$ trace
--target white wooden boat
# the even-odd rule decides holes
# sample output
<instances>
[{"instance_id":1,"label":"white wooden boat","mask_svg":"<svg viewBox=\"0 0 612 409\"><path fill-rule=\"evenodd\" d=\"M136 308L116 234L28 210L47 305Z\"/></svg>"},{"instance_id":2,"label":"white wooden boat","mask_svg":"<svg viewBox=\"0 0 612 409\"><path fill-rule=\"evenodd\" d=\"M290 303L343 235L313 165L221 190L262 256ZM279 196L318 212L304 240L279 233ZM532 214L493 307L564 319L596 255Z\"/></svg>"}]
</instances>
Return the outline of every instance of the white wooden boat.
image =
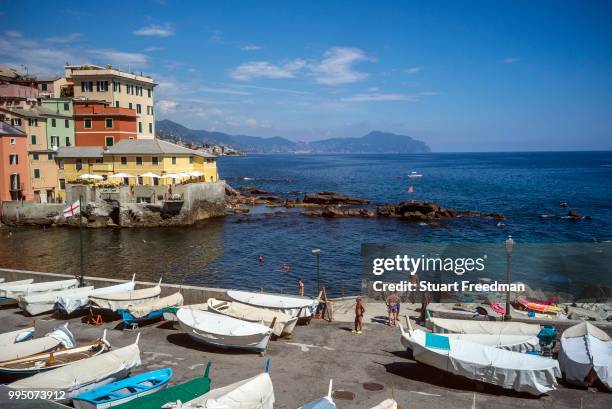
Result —
<instances>
[{"instance_id":1,"label":"white wooden boat","mask_svg":"<svg viewBox=\"0 0 612 409\"><path fill-rule=\"evenodd\" d=\"M21 378L33 375L42 372L51 371L64 366L101 354L109 349L110 345L106 339L106 330L105 330L101 339L79 346L74 346L64 349L41 353L9 361L0 362L0 374L13 378Z\"/></svg>"},{"instance_id":2,"label":"white wooden boat","mask_svg":"<svg viewBox=\"0 0 612 409\"><path fill-rule=\"evenodd\" d=\"M545 394L557 388L557 378L561 376L558 361L551 359L533 355L515 352L451 338L438 334L425 332L421 330L412 330L407 334L400 324L402 343L409 342L415 360L422 363L452 374L518 391L538 395Z\"/></svg>"},{"instance_id":3,"label":"white wooden boat","mask_svg":"<svg viewBox=\"0 0 612 409\"><path fill-rule=\"evenodd\" d=\"M134 290L135 284L135 274L130 281L115 285L94 289L88 292L81 292L62 295L58 298L56 306L59 310L67 314L71 314L81 309L89 306L90 302L89 297L94 297L127 292Z\"/></svg>"},{"instance_id":4,"label":"white wooden boat","mask_svg":"<svg viewBox=\"0 0 612 409\"><path fill-rule=\"evenodd\" d=\"M0 287L4 288L7 287L22 285L30 284L33 283L34 279L23 279L25 280L20 280L5 282L0 282Z\"/></svg>"},{"instance_id":5,"label":"white wooden boat","mask_svg":"<svg viewBox=\"0 0 612 409\"><path fill-rule=\"evenodd\" d=\"M332 398L333 386L333 380L330 380L328 391L327 395L314 401L308 403L299 407L298 409L335 409L336 405Z\"/></svg>"},{"instance_id":6,"label":"white wooden boat","mask_svg":"<svg viewBox=\"0 0 612 409\"><path fill-rule=\"evenodd\" d=\"M232 290L228 290L227 294L230 299L246 304L268 309L282 312L292 317L308 318L312 316L316 310L318 304L318 300L312 298L306 297L272 294Z\"/></svg>"},{"instance_id":7,"label":"white wooden boat","mask_svg":"<svg viewBox=\"0 0 612 409\"><path fill-rule=\"evenodd\" d=\"M64 295L87 293L91 292L94 288L92 285L88 287L81 287L73 289L27 294L19 296L18 303L19 308L31 315L37 315L45 313L52 312L55 308L56 303L59 298Z\"/></svg>"},{"instance_id":8,"label":"white wooden boat","mask_svg":"<svg viewBox=\"0 0 612 409\"><path fill-rule=\"evenodd\" d=\"M145 303L156 300L159 298L161 291L161 279L157 286L141 289L117 293L105 294L100 294L89 297L93 307L97 308L110 310L115 312L119 310L124 310L131 306L135 306L139 304Z\"/></svg>"},{"instance_id":9,"label":"white wooden boat","mask_svg":"<svg viewBox=\"0 0 612 409\"><path fill-rule=\"evenodd\" d=\"M0 284L0 297L4 297L8 299L18 299L19 296L37 293L77 288L79 282L75 279L70 279L68 280L53 281L30 284L11 285L7 286Z\"/></svg>"},{"instance_id":10,"label":"white wooden boat","mask_svg":"<svg viewBox=\"0 0 612 409\"><path fill-rule=\"evenodd\" d=\"M13 331L4 333L0 333L0 348L9 347L16 343L22 342L31 338L35 330L34 326Z\"/></svg>"},{"instance_id":11,"label":"white wooden boat","mask_svg":"<svg viewBox=\"0 0 612 409\"><path fill-rule=\"evenodd\" d=\"M279 311L274 311L237 302L218 300L214 298L210 298L207 303L208 310L239 319L252 322L257 322L270 327L274 321L273 332L277 337L290 335L295 327L299 317L292 317Z\"/></svg>"},{"instance_id":12,"label":"white wooden boat","mask_svg":"<svg viewBox=\"0 0 612 409\"><path fill-rule=\"evenodd\" d=\"M213 389L201 396L185 403L181 406L167 406L170 407L180 407L185 409L208 408L231 409L273 409L275 399L272 381L268 373L264 372L254 377L234 383L224 387Z\"/></svg>"},{"instance_id":13,"label":"white wooden boat","mask_svg":"<svg viewBox=\"0 0 612 409\"><path fill-rule=\"evenodd\" d=\"M433 332L438 333L484 334L501 335L528 335L537 336L541 329L539 325L535 324L529 324L517 322L513 322L469 320L461 320L438 318L431 318L430 321L432 325Z\"/></svg>"},{"instance_id":14,"label":"white wooden boat","mask_svg":"<svg viewBox=\"0 0 612 409\"><path fill-rule=\"evenodd\" d=\"M598 379L610 390L612 390L612 339L602 330L587 322L584 322L571 327L564 331L561 337L561 347L559 353L559 362L566 381L583 386L590 386Z\"/></svg>"},{"instance_id":15,"label":"white wooden boat","mask_svg":"<svg viewBox=\"0 0 612 409\"><path fill-rule=\"evenodd\" d=\"M0 348L0 365L4 362L18 359L53 350L60 347L69 348L74 346L74 337L68 329L68 322L42 337L28 340Z\"/></svg>"},{"instance_id":16,"label":"white wooden boat","mask_svg":"<svg viewBox=\"0 0 612 409\"><path fill-rule=\"evenodd\" d=\"M185 308L181 308L177 313L177 318L182 330L196 340L211 345L224 348L235 348L251 350L262 352L266 350L273 329L266 326L207 311Z\"/></svg>"},{"instance_id":17,"label":"white wooden boat","mask_svg":"<svg viewBox=\"0 0 612 409\"><path fill-rule=\"evenodd\" d=\"M78 395L124 378L131 371L129 370L141 364L138 342L139 334L135 342L131 345L67 364L59 368L34 375L30 377L13 382L7 385L10 388L22 390L43 390L56 392L58 396L58 401L68 401Z\"/></svg>"},{"instance_id":18,"label":"white wooden boat","mask_svg":"<svg viewBox=\"0 0 612 409\"><path fill-rule=\"evenodd\" d=\"M399 408L397 403L394 399L390 398L388 398L377 405L371 408L372 409L395 409Z\"/></svg>"},{"instance_id":19,"label":"white wooden boat","mask_svg":"<svg viewBox=\"0 0 612 409\"><path fill-rule=\"evenodd\" d=\"M208 309L208 303L202 303L200 304L196 304L184 305L180 307L170 307L164 308L163 313L163 319L167 321L178 322L176 314L180 308L187 308L205 311L209 310Z\"/></svg>"},{"instance_id":20,"label":"white wooden boat","mask_svg":"<svg viewBox=\"0 0 612 409\"><path fill-rule=\"evenodd\" d=\"M147 302L128 307L126 310L118 310L118 312L122 317L124 324L129 325L136 325L140 322L150 320L161 319L165 308L176 308L181 306L184 300L181 293L177 292L168 296Z\"/></svg>"}]
</instances>

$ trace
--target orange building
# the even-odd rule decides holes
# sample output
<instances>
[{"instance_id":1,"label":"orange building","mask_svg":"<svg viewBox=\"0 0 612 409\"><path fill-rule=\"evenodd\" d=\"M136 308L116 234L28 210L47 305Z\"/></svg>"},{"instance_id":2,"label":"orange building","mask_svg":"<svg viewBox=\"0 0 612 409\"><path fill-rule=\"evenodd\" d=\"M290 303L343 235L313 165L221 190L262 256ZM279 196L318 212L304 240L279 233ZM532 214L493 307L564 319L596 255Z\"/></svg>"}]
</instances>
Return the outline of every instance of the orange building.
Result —
<instances>
[{"instance_id":1,"label":"orange building","mask_svg":"<svg viewBox=\"0 0 612 409\"><path fill-rule=\"evenodd\" d=\"M25 133L9 125L4 122L0 121L0 202L7 201L25 199L31 199L32 197L28 167L28 160L27 137Z\"/></svg>"},{"instance_id":2,"label":"orange building","mask_svg":"<svg viewBox=\"0 0 612 409\"><path fill-rule=\"evenodd\" d=\"M81 100L73 100L74 108L75 136L76 146L90 146L105 147L112 146L121 140L137 139L137 115L136 110L127 108L115 107L110 106L108 102L103 101Z\"/></svg>"}]
</instances>

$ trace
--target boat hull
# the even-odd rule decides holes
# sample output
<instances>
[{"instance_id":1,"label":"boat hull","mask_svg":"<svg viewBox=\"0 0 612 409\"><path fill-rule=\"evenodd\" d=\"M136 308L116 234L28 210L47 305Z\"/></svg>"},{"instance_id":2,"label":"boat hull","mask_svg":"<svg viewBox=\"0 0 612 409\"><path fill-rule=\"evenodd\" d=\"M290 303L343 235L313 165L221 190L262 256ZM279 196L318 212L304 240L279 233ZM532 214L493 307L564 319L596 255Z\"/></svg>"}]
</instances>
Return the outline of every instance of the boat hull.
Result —
<instances>
[{"instance_id":1,"label":"boat hull","mask_svg":"<svg viewBox=\"0 0 612 409\"><path fill-rule=\"evenodd\" d=\"M271 333L265 334L256 334L245 336L235 336L214 334L195 329L179 321L182 330L186 333L193 339L199 342L212 346L225 349L240 349L257 352L263 352L267 350L267 346L269 342Z\"/></svg>"}]
</instances>

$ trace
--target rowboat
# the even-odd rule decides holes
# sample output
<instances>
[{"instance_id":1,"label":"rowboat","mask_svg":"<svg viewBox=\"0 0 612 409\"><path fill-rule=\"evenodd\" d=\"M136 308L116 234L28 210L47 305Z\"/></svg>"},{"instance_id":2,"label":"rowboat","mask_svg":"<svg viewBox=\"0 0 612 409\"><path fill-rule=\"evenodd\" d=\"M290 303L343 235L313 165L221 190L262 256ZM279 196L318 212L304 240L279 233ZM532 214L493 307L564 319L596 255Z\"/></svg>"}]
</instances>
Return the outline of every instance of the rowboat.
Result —
<instances>
[{"instance_id":1,"label":"rowboat","mask_svg":"<svg viewBox=\"0 0 612 409\"><path fill-rule=\"evenodd\" d=\"M272 331L269 327L256 323L248 322L231 317L211 312L185 308L181 308L177 313L177 318L182 330L196 340L204 343L223 348L235 348L251 350L262 352L266 350Z\"/></svg>"},{"instance_id":2,"label":"rowboat","mask_svg":"<svg viewBox=\"0 0 612 409\"><path fill-rule=\"evenodd\" d=\"M135 342L128 346L72 362L56 369L34 375L28 378L18 380L7 385L10 388L22 390L43 390L56 392L56 401L67 401L81 394L124 378L130 370L141 363L138 345L139 334Z\"/></svg>"},{"instance_id":3,"label":"rowboat","mask_svg":"<svg viewBox=\"0 0 612 409\"><path fill-rule=\"evenodd\" d=\"M25 328L10 332L2 333L0 335L0 348L10 347L14 344L25 341L32 338L35 328L30 326L29 328Z\"/></svg>"},{"instance_id":4,"label":"rowboat","mask_svg":"<svg viewBox=\"0 0 612 409\"><path fill-rule=\"evenodd\" d=\"M598 378L608 389L612 391L612 339L602 330L587 322L584 322L571 327L564 331L561 337L561 347L559 353L559 362L566 381L583 386L591 386Z\"/></svg>"},{"instance_id":5,"label":"rowboat","mask_svg":"<svg viewBox=\"0 0 612 409\"><path fill-rule=\"evenodd\" d=\"M319 399L316 400L299 407L298 409L335 409L336 406L332 398L332 392L333 380L330 380L328 394Z\"/></svg>"},{"instance_id":6,"label":"rowboat","mask_svg":"<svg viewBox=\"0 0 612 409\"><path fill-rule=\"evenodd\" d=\"M557 378L561 376L558 361L551 359L533 355L509 351L475 343L451 338L439 334L429 333L416 329L406 333L400 323L401 340L403 344L408 342L416 361L436 368L449 373L518 391L538 395L545 394L557 388Z\"/></svg>"},{"instance_id":7,"label":"rowboat","mask_svg":"<svg viewBox=\"0 0 612 409\"><path fill-rule=\"evenodd\" d=\"M64 348L70 348L74 346L74 337L68 329L68 323L56 328L51 332L42 337L28 340L0 348L0 366L6 361L12 361L53 350L61 346Z\"/></svg>"},{"instance_id":8,"label":"rowboat","mask_svg":"<svg viewBox=\"0 0 612 409\"><path fill-rule=\"evenodd\" d=\"M181 308L187 308L206 311L208 310L208 303L202 303L200 304L195 304L185 305L178 307L167 307L163 309L163 319L167 321L178 322L176 314Z\"/></svg>"},{"instance_id":9,"label":"rowboat","mask_svg":"<svg viewBox=\"0 0 612 409\"><path fill-rule=\"evenodd\" d=\"M318 305L318 300L306 297L281 295L232 290L228 290L227 294L230 299L246 304L281 312L293 317L307 318L313 315Z\"/></svg>"},{"instance_id":10,"label":"rowboat","mask_svg":"<svg viewBox=\"0 0 612 409\"><path fill-rule=\"evenodd\" d=\"M79 283L77 279L69 279L71 280L66 280L43 282L31 284L8 285L0 284L0 297L17 300L19 296L37 293L62 290L76 288Z\"/></svg>"},{"instance_id":11,"label":"rowboat","mask_svg":"<svg viewBox=\"0 0 612 409\"><path fill-rule=\"evenodd\" d=\"M116 293L108 294L100 294L89 297L91 303L94 308L104 309L113 311L124 310L129 307L148 302L158 299L161 292L161 279L157 286L147 288Z\"/></svg>"},{"instance_id":12,"label":"rowboat","mask_svg":"<svg viewBox=\"0 0 612 409\"><path fill-rule=\"evenodd\" d=\"M489 321L481 321L459 320L439 318L430 318L433 328L433 332L438 333L484 334L501 335L529 335L536 336L541 330L540 325L515 322Z\"/></svg>"},{"instance_id":13,"label":"rowboat","mask_svg":"<svg viewBox=\"0 0 612 409\"><path fill-rule=\"evenodd\" d=\"M394 399L390 398L388 398L377 405L371 408L372 409L395 409L399 408L397 403Z\"/></svg>"},{"instance_id":14,"label":"rowboat","mask_svg":"<svg viewBox=\"0 0 612 409\"><path fill-rule=\"evenodd\" d=\"M117 406L135 399L152 394L167 387L170 379L172 378L173 372L171 368L166 368L132 376L124 379L81 394L73 398L73 406L77 409L102 409Z\"/></svg>"},{"instance_id":15,"label":"rowboat","mask_svg":"<svg viewBox=\"0 0 612 409\"><path fill-rule=\"evenodd\" d=\"M408 178L414 179L416 178L420 178L424 175L417 173L419 172L413 171L408 175Z\"/></svg>"},{"instance_id":16,"label":"rowboat","mask_svg":"<svg viewBox=\"0 0 612 409\"><path fill-rule=\"evenodd\" d=\"M114 409L159 409L172 402L187 402L205 394L210 390L211 380L209 377L211 362L209 361L203 376L192 379L186 382L157 391L149 395L115 406Z\"/></svg>"},{"instance_id":17,"label":"rowboat","mask_svg":"<svg viewBox=\"0 0 612 409\"><path fill-rule=\"evenodd\" d=\"M37 315L53 311L57 301L62 295L78 294L82 292L86 293L90 292L94 289L93 285L88 287L84 287L57 291L52 291L30 294L19 295L18 304L19 308L25 311L30 315Z\"/></svg>"},{"instance_id":18,"label":"rowboat","mask_svg":"<svg viewBox=\"0 0 612 409\"><path fill-rule=\"evenodd\" d=\"M0 362L0 374L12 378L21 378L44 372L51 372L58 369L87 359L101 354L109 349L110 345L106 339L106 329L102 338L85 345L38 354L8 361Z\"/></svg>"},{"instance_id":19,"label":"rowboat","mask_svg":"<svg viewBox=\"0 0 612 409\"><path fill-rule=\"evenodd\" d=\"M133 325L142 322L162 318L164 308L181 306L183 303L183 297L180 292L165 297L128 307L127 309L118 310L119 315L120 314L125 325Z\"/></svg>"},{"instance_id":20,"label":"rowboat","mask_svg":"<svg viewBox=\"0 0 612 409\"><path fill-rule=\"evenodd\" d=\"M25 280L20 280L5 282L0 281L0 285L2 288L14 286L30 284L35 280L33 279L23 279Z\"/></svg>"},{"instance_id":21,"label":"rowboat","mask_svg":"<svg viewBox=\"0 0 612 409\"><path fill-rule=\"evenodd\" d=\"M244 409L273 409L275 399L272 381L267 371L254 377L234 383L224 387L213 389L199 397L186 402L181 407L186 409L205 408Z\"/></svg>"},{"instance_id":22,"label":"rowboat","mask_svg":"<svg viewBox=\"0 0 612 409\"><path fill-rule=\"evenodd\" d=\"M273 333L278 337L290 335L295 327L298 317L292 317L279 311L273 311L237 302L218 300L214 298L210 298L207 303L209 312L210 311L251 322L257 322L270 327L274 322L273 329Z\"/></svg>"},{"instance_id":23,"label":"rowboat","mask_svg":"<svg viewBox=\"0 0 612 409\"><path fill-rule=\"evenodd\" d=\"M516 301L518 305L519 305L528 310L546 314L552 314L554 315L561 312L561 308L554 305L533 301L528 300L524 298L518 298Z\"/></svg>"},{"instance_id":24,"label":"rowboat","mask_svg":"<svg viewBox=\"0 0 612 409\"><path fill-rule=\"evenodd\" d=\"M88 292L79 292L71 294L66 294L59 297L58 298L56 306L59 310L67 314L71 314L81 309L88 307L90 303L89 297L94 297L104 295L128 292L134 290L135 282L135 274L131 281L107 287L97 288Z\"/></svg>"}]
</instances>

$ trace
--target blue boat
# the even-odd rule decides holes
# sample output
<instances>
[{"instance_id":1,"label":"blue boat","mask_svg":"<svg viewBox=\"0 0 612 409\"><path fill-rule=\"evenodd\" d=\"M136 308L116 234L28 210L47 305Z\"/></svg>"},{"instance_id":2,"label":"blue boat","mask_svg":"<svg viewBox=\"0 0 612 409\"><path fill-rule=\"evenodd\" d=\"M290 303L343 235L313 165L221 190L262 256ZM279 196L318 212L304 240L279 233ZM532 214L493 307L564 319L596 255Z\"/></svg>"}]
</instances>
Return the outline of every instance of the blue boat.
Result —
<instances>
[{"instance_id":1,"label":"blue boat","mask_svg":"<svg viewBox=\"0 0 612 409\"><path fill-rule=\"evenodd\" d=\"M321 398L311 402L307 403L299 408L297 409L336 409L336 406L332 398L332 380L330 380L328 394Z\"/></svg>"},{"instance_id":2,"label":"blue boat","mask_svg":"<svg viewBox=\"0 0 612 409\"><path fill-rule=\"evenodd\" d=\"M156 392L167 387L169 381L172 377L173 373L171 368L166 368L129 377L121 380L84 393L73 398L73 404L76 409L98 409L107 408L119 405L140 397Z\"/></svg>"},{"instance_id":3,"label":"blue boat","mask_svg":"<svg viewBox=\"0 0 612 409\"><path fill-rule=\"evenodd\" d=\"M141 322L149 321L151 320L160 319L163 315L163 309L159 309L161 310L156 310L151 312L144 316L139 318L134 317L134 315L127 310L118 310L118 312L121 316L123 322L125 326L132 326L137 325Z\"/></svg>"}]
</instances>

